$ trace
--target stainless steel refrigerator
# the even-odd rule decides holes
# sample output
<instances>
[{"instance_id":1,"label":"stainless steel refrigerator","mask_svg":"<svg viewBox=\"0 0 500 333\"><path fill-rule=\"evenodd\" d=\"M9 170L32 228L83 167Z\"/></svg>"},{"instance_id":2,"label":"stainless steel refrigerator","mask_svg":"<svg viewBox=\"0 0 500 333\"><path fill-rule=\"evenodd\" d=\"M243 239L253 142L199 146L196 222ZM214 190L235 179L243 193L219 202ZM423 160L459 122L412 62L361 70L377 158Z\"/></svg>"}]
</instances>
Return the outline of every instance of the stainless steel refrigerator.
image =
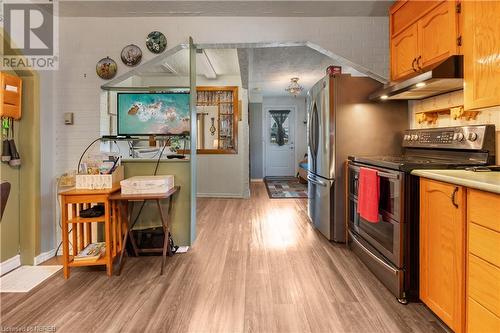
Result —
<instances>
[{"instance_id":1,"label":"stainless steel refrigerator","mask_svg":"<svg viewBox=\"0 0 500 333\"><path fill-rule=\"evenodd\" d=\"M307 100L308 124L308 213L312 223L329 241L346 242L345 217L346 193L346 177L345 164L349 155L396 155L401 153L401 142L403 130L409 127L407 101L387 101L373 102L368 100L369 95L383 86L380 82L367 77L353 77L348 74L337 74L325 77L315 84L308 93Z\"/></svg>"}]
</instances>

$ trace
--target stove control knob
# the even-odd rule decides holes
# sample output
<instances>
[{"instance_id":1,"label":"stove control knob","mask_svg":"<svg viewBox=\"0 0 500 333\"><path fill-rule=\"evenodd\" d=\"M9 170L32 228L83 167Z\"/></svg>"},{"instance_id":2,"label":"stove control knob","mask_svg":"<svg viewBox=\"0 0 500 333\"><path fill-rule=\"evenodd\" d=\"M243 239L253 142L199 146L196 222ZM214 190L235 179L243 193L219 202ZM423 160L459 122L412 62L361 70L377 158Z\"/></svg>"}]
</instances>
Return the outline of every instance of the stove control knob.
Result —
<instances>
[{"instance_id":1,"label":"stove control knob","mask_svg":"<svg viewBox=\"0 0 500 333\"><path fill-rule=\"evenodd\" d=\"M404 141L409 141L411 138L412 137L408 134L405 134L404 137Z\"/></svg>"},{"instance_id":2,"label":"stove control knob","mask_svg":"<svg viewBox=\"0 0 500 333\"><path fill-rule=\"evenodd\" d=\"M470 132L468 136L468 140L474 142L472 141L476 141L478 137L477 133L471 132Z\"/></svg>"},{"instance_id":3,"label":"stove control knob","mask_svg":"<svg viewBox=\"0 0 500 333\"><path fill-rule=\"evenodd\" d=\"M413 134L412 136L411 134L411 140L416 141L418 141L419 137L417 134Z\"/></svg>"},{"instance_id":4,"label":"stove control knob","mask_svg":"<svg viewBox=\"0 0 500 333\"><path fill-rule=\"evenodd\" d=\"M464 139L464 134L462 133L455 133L453 137L453 139L460 142L461 141Z\"/></svg>"}]
</instances>

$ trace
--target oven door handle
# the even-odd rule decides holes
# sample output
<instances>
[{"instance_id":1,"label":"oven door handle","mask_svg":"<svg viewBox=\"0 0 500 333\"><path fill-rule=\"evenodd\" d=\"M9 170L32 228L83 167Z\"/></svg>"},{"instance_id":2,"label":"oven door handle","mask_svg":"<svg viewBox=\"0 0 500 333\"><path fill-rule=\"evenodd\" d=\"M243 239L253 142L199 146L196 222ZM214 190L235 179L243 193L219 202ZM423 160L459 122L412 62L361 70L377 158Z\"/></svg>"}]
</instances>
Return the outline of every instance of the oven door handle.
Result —
<instances>
[{"instance_id":1,"label":"oven door handle","mask_svg":"<svg viewBox=\"0 0 500 333\"><path fill-rule=\"evenodd\" d=\"M377 174L381 177L393 179L399 179L399 174L395 174L383 172L377 172Z\"/></svg>"},{"instance_id":2,"label":"oven door handle","mask_svg":"<svg viewBox=\"0 0 500 333\"><path fill-rule=\"evenodd\" d=\"M399 174L385 172L377 171L378 176L381 177L393 179L398 179L400 178ZM350 166L353 170L358 171L360 170L360 167L351 165Z\"/></svg>"},{"instance_id":3,"label":"oven door handle","mask_svg":"<svg viewBox=\"0 0 500 333\"><path fill-rule=\"evenodd\" d=\"M374 260L376 261L387 268L388 269L395 275L397 275L398 271L383 260L374 254L367 248L358 240L357 240L355 235L354 235L350 232L352 239L356 244L357 245Z\"/></svg>"}]
</instances>

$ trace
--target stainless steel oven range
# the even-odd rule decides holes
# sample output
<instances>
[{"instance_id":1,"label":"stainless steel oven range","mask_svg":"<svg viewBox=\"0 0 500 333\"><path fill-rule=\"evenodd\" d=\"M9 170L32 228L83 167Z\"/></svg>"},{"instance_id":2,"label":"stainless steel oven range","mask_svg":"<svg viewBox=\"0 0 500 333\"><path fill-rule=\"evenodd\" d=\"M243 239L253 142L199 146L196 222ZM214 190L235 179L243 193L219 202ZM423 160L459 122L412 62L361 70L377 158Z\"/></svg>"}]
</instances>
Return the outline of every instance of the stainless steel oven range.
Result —
<instances>
[{"instance_id":1,"label":"stainless steel oven range","mask_svg":"<svg viewBox=\"0 0 500 333\"><path fill-rule=\"evenodd\" d=\"M347 211L349 243L351 248L365 264L398 299L402 303L418 300L419 191L419 178L411 175L413 169L436 169L463 168L493 164L495 159L495 125L477 125L472 126L409 130L405 131L402 144L404 153L400 156L349 156L348 171L348 202ZM357 211L359 174L360 168L376 169L379 179L379 223L372 223L363 219Z\"/></svg>"}]
</instances>

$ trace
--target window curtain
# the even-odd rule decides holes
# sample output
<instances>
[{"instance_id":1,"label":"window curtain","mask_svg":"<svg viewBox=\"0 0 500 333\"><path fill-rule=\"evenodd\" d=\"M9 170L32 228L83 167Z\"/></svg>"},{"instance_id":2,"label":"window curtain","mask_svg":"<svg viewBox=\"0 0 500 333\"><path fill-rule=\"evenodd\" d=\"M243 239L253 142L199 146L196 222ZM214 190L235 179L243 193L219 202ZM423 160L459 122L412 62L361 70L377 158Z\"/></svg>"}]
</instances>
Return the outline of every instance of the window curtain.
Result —
<instances>
[{"instance_id":1,"label":"window curtain","mask_svg":"<svg viewBox=\"0 0 500 333\"><path fill-rule=\"evenodd\" d=\"M287 119L290 112L289 110L271 110L273 111L269 111L272 117L276 123L277 125L277 134L276 141L279 146L283 146L285 143L285 131L283 127L283 125L286 120Z\"/></svg>"}]
</instances>

